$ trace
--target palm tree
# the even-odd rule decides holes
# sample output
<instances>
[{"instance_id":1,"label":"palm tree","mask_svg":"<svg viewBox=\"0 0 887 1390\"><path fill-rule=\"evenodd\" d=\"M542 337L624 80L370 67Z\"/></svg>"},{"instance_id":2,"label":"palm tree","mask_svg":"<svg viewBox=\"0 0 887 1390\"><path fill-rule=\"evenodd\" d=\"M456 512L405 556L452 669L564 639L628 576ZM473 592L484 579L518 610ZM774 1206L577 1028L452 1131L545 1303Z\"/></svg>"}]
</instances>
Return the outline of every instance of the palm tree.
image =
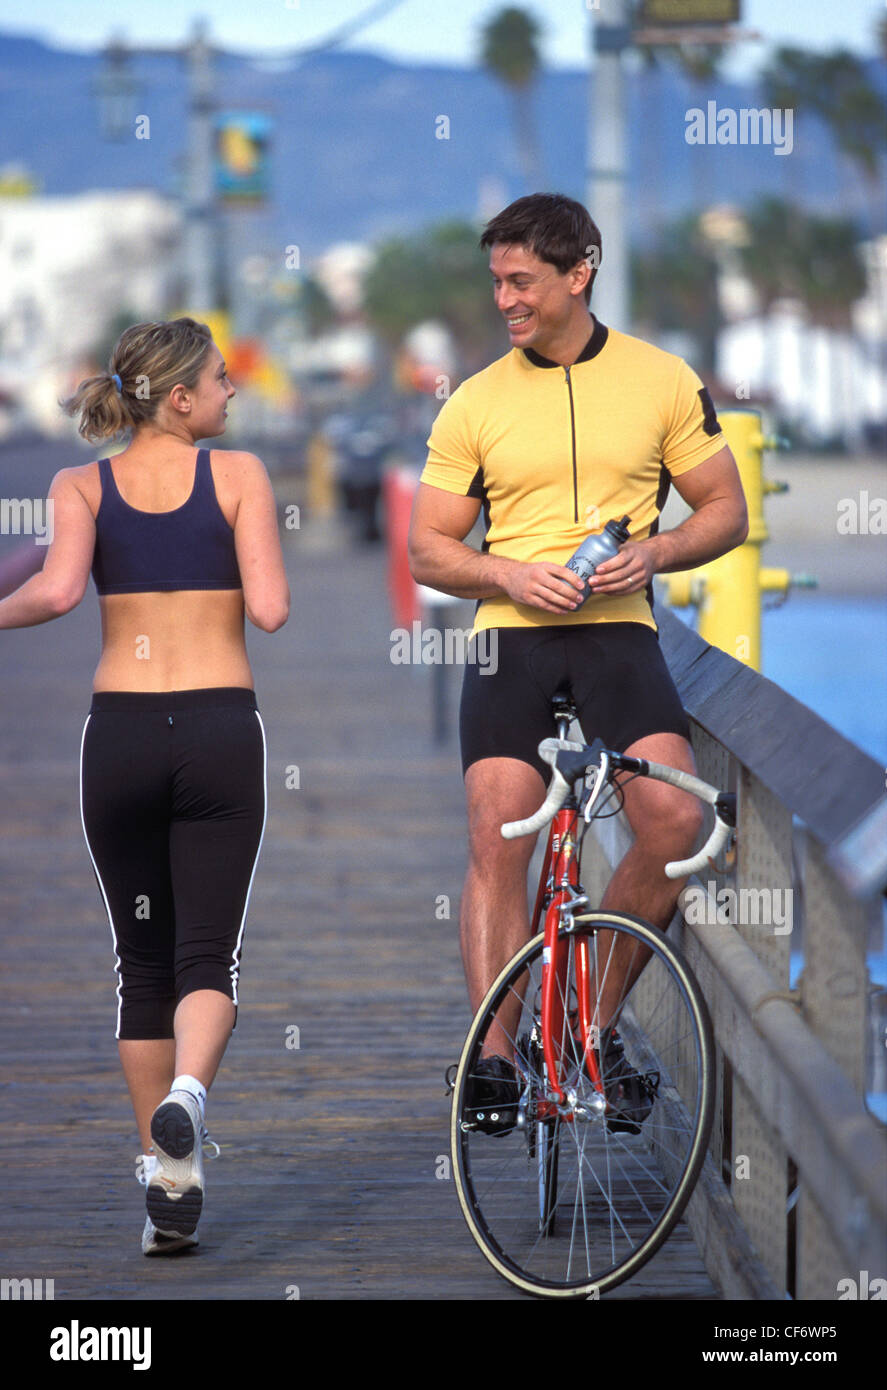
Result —
<instances>
[{"instance_id":1,"label":"palm tree","mask_svg":"<svg viewBox=\"0 0 887 1390\"><path fill-rule=\"evenodd\" d=\"M488 71L509 89L513 97L515 136L519 160L527 190L541 187L542 176L532 111L532 89L541 64L537 40L541 27L531 14L516 7L506 7L495 15L483 28L481 38L481 61Z\"/></svg>"},{"instance_id":2,"label":"palm tree","mask_svg":"<svg viewBox=\"0 0 887 1390\"><path fill-rule=\"evenodd\" d=\"M765 103L771 107L794 110L798 119L811 115L819 117L828 127L838 149L863 175L872 204L871 231L875 235L882 214L878 177L884 150L884 107L882 99L869 82L862 61L845 49L819 55L792 46L777 49L760 78Z\"/></svg>"},{"instance_id":3,"label":"palm tree","mask_svg":"<svg viewBox=\"0 0 887 1390\"><path fill-rule=\"evenodd\" d=\"M758 297L763 333L763 373L770 389L779 375L779 348L777 342L777 327L772 314L774 305L781 300L805 301L807 282L807 258L809 250L808 218L799 206L776 198L766 197L759 200L746 214L747 241L740 249L740 262Z\"/></svg>"},{"instance_id":4,"label":"palm tree","mask_svg":"<svg viewBox=\"0 0 887 1390\"><path fill-rule=\"evenodd\" d=\"M364 314L391 354L411 328L431 318L444 323L453 335L464 374L480 369L497 350L505 351L501 320L495 308L486 265L477 248L478 228L468 223L451 222L436 225L412 236L388 240L377 248L375 260L364 281Z\"/></svg>"},{"instance_id":5,"label":"palm tree","mask_svg":"<svg viewBox=\"0 0 887 1390\"><path fill-rule=\"evenodd\" d=\"M676 42L665 45L637 45L636 50L641 56L647 71L662 70L668 67L677 68L690 85L692 105L703 107L711 85L719 76L725 50L724 44L692 45L680 42L676 33ZM692 196L694 205L699 208L705 204L709 184L707 163L711 156L707 146L697 146L692 148ZM662 127L661 122L653 121L649 127L650 160L662 170L667 166L660 150L656 148L660 143L658 137Z\"/></svg>"},{"instance_id":6,"label":"palm tree","mask_svg":"<svg viewBox=\"0 0 887 1390\"><path fill-rule=\"evenodd\" d=\"M721 326L717 280L717 263L711 247L702 235L696 213L678 219L663 229L661 237L652 251L634 255L632 271L632 321L653 324L658 330L686 332L694 337L699 345L697 364L701 374L713 374L715 370L717 336Z\"/></svg>"},{"instance_id":7,"label":"palm tree","mask_svg":"<svg viewBox=\"0 0 887 1390\"><path fill-rule=\"evenodd\" d=\"M758 292L764 316L768 316L774 302L782 297L801 300L813 324L829 329L831 417L836 420L840 415L840 401L854 383L840 379L837 333L852 333L852 305L866 290L866 276L858 248L858 231L849 219L813 217L780 200L769 198L761 200L747 214L748 242L741 252L745 270Z\"/></svg>"},{"instance_id":8,"label":"palm tree","mask_svg":"<svg viewBox=\"0 0 887 1390\"><path fill-rule=\"evenodd\" d=\"M748 239L741 251L743 269L757 292L762 312L767 316L776 300L787 298L804 299L806 286L806 259L809 249L809 218L798 206L779 199L768 197L759 200L746 213Z\"/></svg>"},{"instance_id":9,"label":"palm tree","mask_svg":"<svg viewBox=\"0 0 887 1390\"><path fill-rule=\"evenodd\" d=\"M829 382L831 413L834 420L850 417L857 421L860 413L847 407L856 393L857 380L848 367L847 343L852 346L855 339L852 311L853 303L865 293L867 278L858 247L859 235L852 222L842 218L812 218L809 229L810 243L805 300L812 322L829 330Z\"/></svg>"},{"instance_id":10,"label":"palm tree","mask_svg":"<svg viewBox=\"0 0 887 1390\"><path fill-rule=\"evenodd\" d=\"M830 327L846 331L852 327L852 305L865 293L867 280L859 250L857 229L848 218L811 218L809 224L810 245L807 263L806 303L814 321Z\"/></svg>"}]
</instances>

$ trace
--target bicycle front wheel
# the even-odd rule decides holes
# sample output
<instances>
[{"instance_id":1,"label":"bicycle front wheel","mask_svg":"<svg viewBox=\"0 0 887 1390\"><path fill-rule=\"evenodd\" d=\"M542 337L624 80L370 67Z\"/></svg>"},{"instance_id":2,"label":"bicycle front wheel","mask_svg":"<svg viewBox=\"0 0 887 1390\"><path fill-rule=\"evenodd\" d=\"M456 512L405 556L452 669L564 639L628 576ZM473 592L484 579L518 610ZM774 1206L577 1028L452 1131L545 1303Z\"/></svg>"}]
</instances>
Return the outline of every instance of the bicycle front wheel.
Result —
<instances>
[{"instance_id":1,"label":"bicycle front wheel","mask_svg":"<svg viewBox=\"0 0 887 1390\"><path fill-rule=\"evenodd\" d=\"M560 931L558 980L563 1034L556 1041L559 1076L548 1076L542 1045L541 1001L544 942L540 933L515 956L492 985L470 1028L455 1077L451 1126L453 1166L462 1213L482 1252L501 1275L525 1292L552 1297L597 1297L633 1275L660 1247L682 1214L704 1161L714 1104L714 1050L710 1020L698 983L677 951L658 929L626 913L587 913ZM506 1016L520 1008L519 1022L509 1033L520 1095L512 1127L493 1134L478 1126L474 1077L487 1034L504 1003ZM591 1066L580 1041L576 957L586 951L590 967L589 1017L599 1026L593 1033L596 1067Z\"/></svg>"}]
</instances>

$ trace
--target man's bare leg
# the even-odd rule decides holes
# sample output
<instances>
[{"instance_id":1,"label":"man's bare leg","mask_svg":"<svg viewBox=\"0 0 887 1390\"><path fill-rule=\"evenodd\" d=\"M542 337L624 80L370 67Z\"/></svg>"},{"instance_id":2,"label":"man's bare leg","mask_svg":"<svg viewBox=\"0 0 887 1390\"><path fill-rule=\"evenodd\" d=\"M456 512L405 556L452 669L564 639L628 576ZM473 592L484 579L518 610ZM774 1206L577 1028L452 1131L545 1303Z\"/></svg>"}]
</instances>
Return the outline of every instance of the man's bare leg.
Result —
<instances>
[{"instance_id":1,"label":"man's bare leg","mask_svg":"<svg viewBox=\"0 0 887 1390\"><path fill-rule=\"evenodd\" d=\"M673 915L677 898L687 880L669 880L663 872L666 862L689 857L703 821L703 809L695 796L650 778L639 778L624 786L625 810L636 840L615 870L600 905L602 910L614 909L640 917L665 931ZM635 941L602 932L598 934L599 1026L610 1023L649 959L650 952ZM690 744L678 735L664 733L647 736L627 748L626 754L660 763L694 774L696 769Z\"/></svg>"},{"instance_id":2,"label":"man's bare leg","mask_svg":"<svg viewBox=\"0 0 887 1390\"><path fill-rule=\"evenodd\" d=\"M527 873L534 846L533 836L505 842L500 833L501 823L530 815L542 802L546 787L535 769L516 759L484 759L469 767L466 777L469 817L469 867L462 900L461 945L472 1010L476 1011L493 979L530 936ZM698 798L661 782L639 778L624 786L625 809L636 839L615 870L600 906L636 915L665 930L684 882L665 878L664 864L689 855L703 820ZM598 934L599 1026L610 1024L650 956L638 943L603 932ZM627 754L695 773L691 746L677 734L654 734L637 741L626 750ZM516 999L489 1030L482 1053L511 1057L519 1010Z\"/></svg>"},{"instance_id":3,"label":"man's bare leg","mask_svg":"<svg viewBox=\"0 0 887 1390\"><path fill-rule=\"evenodd\" d=\"M503 822L525 818L541 806L547 788L538 772L528 764L512 758L487 758L470 765L465 778L469 825L469 864L461 905L460 940L472 1013L476 1012L486 992L503 967L526 942L530 934L527 875L535 844L533 835L506 842L499 831ZM483 1055L499 1054L511 1060L520 1006L515 999L500 1010L500 1018L491 1026L483 1047Z\"/></svg>"}]
</instances>

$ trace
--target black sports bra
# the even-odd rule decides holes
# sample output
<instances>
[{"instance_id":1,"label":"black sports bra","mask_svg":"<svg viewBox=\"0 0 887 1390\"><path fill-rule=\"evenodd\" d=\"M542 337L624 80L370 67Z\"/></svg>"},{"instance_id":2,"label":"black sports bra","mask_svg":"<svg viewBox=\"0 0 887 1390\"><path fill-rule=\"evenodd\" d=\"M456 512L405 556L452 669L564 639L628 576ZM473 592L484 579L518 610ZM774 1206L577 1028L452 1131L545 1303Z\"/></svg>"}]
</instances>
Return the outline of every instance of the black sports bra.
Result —
<instances>
[{"instance_id":1,"label":"black sports bra","mask_svg":"<svg viewBox=\"0 0 887 1390\"><path fill-rule=\"evenodd\" d=\"M98 460L103 496L96 519L96 538L92 570L98 594L242 588L232 530L219 506L213 483L209 449L199 449L191 496L180 508L158 513L141 511L128 505L119 493L109 459Z\"/></svg>"}]
</instances>

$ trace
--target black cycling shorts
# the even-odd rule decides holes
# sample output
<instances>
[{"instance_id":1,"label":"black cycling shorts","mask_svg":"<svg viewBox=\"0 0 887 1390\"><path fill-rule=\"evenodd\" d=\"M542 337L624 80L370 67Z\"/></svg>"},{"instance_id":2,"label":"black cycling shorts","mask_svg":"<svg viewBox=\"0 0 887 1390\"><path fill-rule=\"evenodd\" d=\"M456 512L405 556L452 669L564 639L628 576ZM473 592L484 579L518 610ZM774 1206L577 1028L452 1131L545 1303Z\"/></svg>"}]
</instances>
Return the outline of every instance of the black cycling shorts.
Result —
<instances>
[{"instance_id":1,"label":"black cycling shorts","mask_svg":"<svg viewBox=\"0 0 887 1390\"><path fill-rule=\"evenodd\" d=\"M236 1008L243 933L251 886L264 831L266 800L266 744L253 690L219 687L162 693L110 692L94 694L81 745L81 805L84 833L111 926L118 976L118 1039L173 1039L173 1018L178 1001L197 989L213 989L230 997Z\"/></svg>"},{"instance_id":2,"label":"black cycling shorts","mask_svg":"<svg viewBox=\"0 0 887 1390\"><path fill-rule=\"evenodd\" d=\"M585 741L600 738L608 748L622 752L639 739L654 733L675 733L689 741L689 728L683 707L661 651L656 631L640 623L625 622L494 629L473 636L466 659L460 711L460 736L464 774L472 763L486 758L504 757L522 760L537 769L547 784L551 770L538 756L538 743L557 734L551 711L551 697L560 690L572 693Z\"/></svg>"}]
</instances>

